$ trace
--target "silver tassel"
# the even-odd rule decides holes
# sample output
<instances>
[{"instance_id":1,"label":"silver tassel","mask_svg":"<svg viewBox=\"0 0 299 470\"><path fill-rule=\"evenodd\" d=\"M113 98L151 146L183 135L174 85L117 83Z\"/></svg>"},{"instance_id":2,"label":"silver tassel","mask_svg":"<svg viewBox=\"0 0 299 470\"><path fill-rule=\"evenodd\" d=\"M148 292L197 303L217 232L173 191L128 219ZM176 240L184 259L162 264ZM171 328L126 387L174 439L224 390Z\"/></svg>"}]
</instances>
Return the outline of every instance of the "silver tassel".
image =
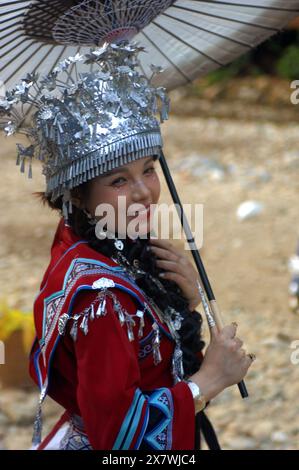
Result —
<instances>
[{"instance_id":1,"label":"silver tassel","mask_svg":"<svg viewBox=\"0 0 299 470\"><path fill-rule=\"evenodd\" d=\"M92 322L95 318L94 306L95 305L91 304L90 311L90 318Z\"/></svg>"},{"instance_id":2,"label":"silver tassel","mask_svg":"<svg viewBox=\"0 0 299 470\"><path fill-rule=\"evenodd\" d=\"M62 208L63 216L65 220L68 220L68 213L67 206L65 202L63 202Z\"/></svg>"},{"instance_id":3,"label":"silver tassel","mask_svg":"<svg viewBox=\"0 0 299 470\"><path fill-rule=\"evenodd\" d=\"M20 170L21 173L24 173L25 171L25 159L23 156L22 158Z\"/></svg>"},{"instance_id":4,"label":"silver tassel","mask_svg":"<svg viewBox=\"0 0 299 470\"><path fill-rule=\"evenodd\" d=\"M78 317L76 316L75 315L74 320L72 327L70 331L70 334L73 340L75 341L77 340L78 332Z\"/></svg>"},{"instance_id":5,"label":"silver tassel","mask_svg":"<svg viewBox=\"0 0 299 470\"><path fill-rule=\"evenodd\" d=\"M177 344L174 351L172 361L172 373L174 380L174 384L175 384L179 382L183 379L184 375L183 360L183 354L181 348L180 350L180 345Z\"/></svg>"},{"instance_id":6,"label":"silver tassel","mask_svg":"<svg viewBox=\"0 0 299 470\"><path fill-rule=\"evenodd\" d=\"M32 179L32 162L30 161L29 165L28 178L31 179Z\"/></svg>"},{"instance_id":7,"label":"silver tassel","mask_svg":"<svg viewBox=\"0 0 299 470\"><path fill-rule=\"evenodd\" d=\"M41 405L39 402L38 408L35 419L34 424L33 430L33 434L32 441L33 445L38 445L41 443L42 425L42 414Z\"/></svg>"},{"instance_id":8,"label":"silver tassel","mask_svg":"<svg viewBox=\"0 0 299 470\"><path fill-rule=\"evenodd\" d=\"M143 331L145 323L144 320L144 311L138 310L137 309L136 316L139 317L140 321L138 333L138 338L141 338L143 335Z\"/></svg>"},{"instance_id":9,"label":"silver tassel","mask_svg":"<svg viewBox=\"0 0 299 470\"><path fill-rule=\"evenodd\" d=\"M37 410L36 416L34 422L33 431L32 442L34 446L38 445L41 443L42 431L42 404L46 395L46 388L43 388L40 394Z\"/></svg>"},{"instance_id":10,"label":"silver tassel","mask_svg":"<svg viewBox=\"0 0 299 470\"><path fill-rule=\"evenodd\" d=\"M96 318L107 315L106 314L106 310L105 312L106 306L106 299L107 298L103 297L100 302L96 314Z\"/></svg>"},{"instance_id":11,"label":"silver tassel","mask_svg":"<svg viewBox=\"0 0 299 470\"><path fill-rule=\"evenodd\" d=\"M156 365L160 363L162 361L162 357L160 351L160 344L159 327L157 323L154 323L152 326L153 329L155 334L154 335L153 342L152 340L153 352L154 364Z\"/></svg>"},{"instance_id":12,"label":"silver tassel","mask_svg":"<svg viewBox=\"0 0 299 470\"><path fill-rule=\"evenodd\" d=\"M57 131L57 144L60 145L61 145L61 135L59 129Z\"/></svg>"},{"instance_id":13,"label":"silver tassel","mask_svg":"<svg viewBox=\"0 0 299 470\"><path fill-rule=\"evenodd\" d=\"M128 338L130 342L134 341L135 338L134 337L133 327L135 326L135 322L131 316L132 315L127 314L126 319L127 326Z\"/></svg>"},{"instance_id":14,"label":"silver tassel","mask_svg":"<svg viewBox=\"0 0 299 470\"><path fill-rule=\"evenodd\" d=\"M125 322L125 317L121 306L114 298L114 308L118 314L119 319L121 326L123 326Z\"/></svg>"},{"instance_id":15,"label":"silver tassel","mask_svg":"<svg viewBox=\"0 0 299 470\"><path fill-rule=\"evenodd\" d=\"M70 317L69 316L66 312L65 314L61 315L61 316L58 321L58 329L59 335L64 335L65 333L65 331L66 325Z\"/></svg>"},{"instance_id":16,"label":"silver tassel","mask_svg":"<svg viewBox=\"0 0 299 470\"><path fill-rule=\"evenodd\" d=\"M87 335L88 331L88 314L87 312L84 316L82 321L80 325L80 328L83 332L85 336Z\"/></svg>"}]
</instances>

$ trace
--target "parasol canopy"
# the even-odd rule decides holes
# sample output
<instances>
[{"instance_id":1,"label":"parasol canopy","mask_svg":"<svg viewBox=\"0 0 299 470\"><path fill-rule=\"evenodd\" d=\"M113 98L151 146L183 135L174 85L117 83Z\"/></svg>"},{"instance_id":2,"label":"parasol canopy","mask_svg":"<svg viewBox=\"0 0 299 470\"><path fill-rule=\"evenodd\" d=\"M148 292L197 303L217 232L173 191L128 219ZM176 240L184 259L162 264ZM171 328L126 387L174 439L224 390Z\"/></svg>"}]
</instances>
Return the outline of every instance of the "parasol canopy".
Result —
<instances>
[{"instance_id":1,"label":"parasol canopy","mask_svg":"<svg viewBox=\"0 0 299 470\"><path fill-rule=\"evenodd\" d=\"M84 54L92 47L99 46L106 41L114 41L133 38L147 48L148 54L143 54L141 67L148 78L152 73L151 64L162 66L164 72L158 75L156 85L164 86L169 90L176 88L227 64L279 31L294 17L299 15L299 0L291 0L128 0L0 0L0 80L8 90L29 72L39 72L45 75L51 72L60 61L77 53Z\"/></svg>"}]
</instances>

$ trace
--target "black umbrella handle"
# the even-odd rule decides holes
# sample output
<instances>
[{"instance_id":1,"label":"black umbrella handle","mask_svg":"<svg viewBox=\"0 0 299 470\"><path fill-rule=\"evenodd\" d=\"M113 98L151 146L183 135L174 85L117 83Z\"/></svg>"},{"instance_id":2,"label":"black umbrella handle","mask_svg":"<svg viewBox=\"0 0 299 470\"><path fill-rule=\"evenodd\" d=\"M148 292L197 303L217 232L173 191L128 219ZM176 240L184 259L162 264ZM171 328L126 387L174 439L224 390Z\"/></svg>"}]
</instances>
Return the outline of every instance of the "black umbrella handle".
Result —
<instances>
[{"instance_id":1,"label":"black umbrella handle","mask_svg":"<svg viewBox=\"0 0 299 470\"><path fill-rule=\"evenodd\" d=\"M215 297L213 292L206 272L190 228L188 221L186 217L179 197L174 183L165 158L163 151L161 151L161 155L159 159L161 167L174 203L180 208L179 217L180 215L180 221L183 228L189 245L202 282L205 291L209 302L213 301L214 303L216 302ZM239 390L242 398L248 397L248 392L244 381L242 380L238 385Z\"/></svg>"}]
</instances>

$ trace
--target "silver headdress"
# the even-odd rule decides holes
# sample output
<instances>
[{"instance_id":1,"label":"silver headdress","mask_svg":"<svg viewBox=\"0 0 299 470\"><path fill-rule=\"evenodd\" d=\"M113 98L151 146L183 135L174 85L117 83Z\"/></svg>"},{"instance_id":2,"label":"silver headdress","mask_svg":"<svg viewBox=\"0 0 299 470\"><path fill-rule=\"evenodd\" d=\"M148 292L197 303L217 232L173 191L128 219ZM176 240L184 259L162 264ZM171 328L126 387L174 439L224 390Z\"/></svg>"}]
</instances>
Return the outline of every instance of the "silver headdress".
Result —
<instances>
[{"instance_id":1,"label":"silver headdress","mask_svg":"<svg viewBox=\"0 0 299 470\"><path fill-rule=\"evenodd\" d=\"M17 132L25 133L30 140L30 145L26 147L17 143L18 151L17 162L20 166L21 172L25 172L25 162L29 161L28 177L32 177L32 159L37 158L43 162L43 173L46 178L46 195L50 195L52 201L63 195L65 218L71 210L71 204L69 198L69 190L112 169L148 155L159 155L163 144L159 123L168 119L169 99L165 89L161 87L154 87L151 83L152 78L161 71L160 67L152 66L152 76L149 81L139 70L138 53L145 50L136 44L124 41L118 44L105 43L102 48L92 50L84 56L78 54L63 61L48 75L40 79L37 74L29 74L11 91L6 93L5 98L0 101L0 113L8 116L9 121L4 128L8 136ZM92 66L92 71L78 74L78 79L75 83L66 72L79 61ZM24 105L30 105L36 110L32 116L30 125L26 126L21 110ZM69 79L63 81L60 77L64 75ZM160 112L160 122L155 115Z\"/></svg>"}]
</instances>

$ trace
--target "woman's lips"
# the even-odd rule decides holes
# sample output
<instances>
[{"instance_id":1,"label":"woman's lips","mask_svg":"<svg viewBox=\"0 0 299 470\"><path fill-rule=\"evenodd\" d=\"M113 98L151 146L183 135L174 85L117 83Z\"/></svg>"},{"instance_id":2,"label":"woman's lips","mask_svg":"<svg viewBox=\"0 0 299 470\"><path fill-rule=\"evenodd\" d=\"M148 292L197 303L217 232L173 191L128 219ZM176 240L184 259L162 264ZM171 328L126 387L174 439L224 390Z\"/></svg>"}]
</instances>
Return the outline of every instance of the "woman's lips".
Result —
<instances>
[{"instance_id":1,"label":"woman's lips","mask_svg":"<svg viewBox=\"0 0 299 470\"><path fill-rule=\"evenodd\" d=\"M150 214L150 205L146 206L143 206L145 207L141 210L138 210L133 213L128 213L128 216L131 217L137 217L142 216L140 217L149 216Z\"/></svg>"}]
</instances>

